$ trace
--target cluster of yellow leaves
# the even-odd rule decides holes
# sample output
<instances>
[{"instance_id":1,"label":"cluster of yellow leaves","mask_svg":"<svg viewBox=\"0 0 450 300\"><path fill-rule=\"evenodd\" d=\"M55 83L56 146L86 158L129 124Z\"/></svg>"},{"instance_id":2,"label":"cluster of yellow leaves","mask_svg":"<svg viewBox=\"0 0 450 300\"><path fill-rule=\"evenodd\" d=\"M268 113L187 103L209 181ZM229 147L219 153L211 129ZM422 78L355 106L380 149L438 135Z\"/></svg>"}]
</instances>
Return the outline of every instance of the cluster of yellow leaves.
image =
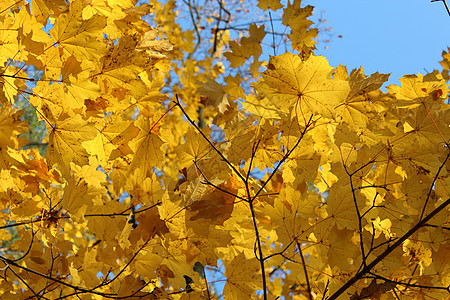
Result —
<instances>
[{"instance_id":1,"label":"cluster of yellow leaves","mask_svg":"<svg viewBox=\"0 0 450 300\"><path fill-rule=\"evenodd\" d=\"M0 202L1 208L0 235L8 250L0 249L1 268L9 270L0 279L1 299L79 297L88 299L106 296L154 299L205 299L216 296L203 266L216 267L221 260L226 278L223 289L225 299L258 299L258 295L302 299L332 294L380 255L384 258L369 270L374 277L363 279L347 288L342 297L357 299L399 293L411 298L447 298L450 276L448 207L443 207L425 226L413 227L448 200L450 188L450 107L448 103L449 55L444 51L441 72L403 76L400 86L388 86L388 94L379 90L390 75L377 73L367 76L361 68L348 73L345 67L331 68L326 58L312 54L316 30L310 28L312 7L302 7L299 0L284 9L283 24L292 30L289 36L294 52L271 57L265 64L259 60L263 50L264 26L249 25L249 36L229 44L230 51L224 54L234 69L253 59L248 71L257 79L250 91L244 91L240 74L224 77L225 86L214 81L224 70L209 57L197 62L187 58L182 68L177 62L193 49L193 33L176 24L175 1L137 5L135 1L23 1L9 0L0 2L0 105ZM18 97L25 97L47 128L48 146L44 157L35 149L23 149L27 142L21 136L29 127L13 107ZM165 101L171 96L161 92L171 78L170 69L183 75L172 88L187 105L183 110L180 102ZM259 8L276 10L282 7L279 1L259 1ZM151 28L141 17L153 14L161 28ZM411 231L402 245L385 255L391 244ZM256 170L275 170L259 177L250 172ZM205 125L193 127L200 111ZM268 66L262 74L258 72L262 64ZM32 78L27 66L37 70ZM224 135L213 142L215 134Z\"/></svg>"}]
</instances>

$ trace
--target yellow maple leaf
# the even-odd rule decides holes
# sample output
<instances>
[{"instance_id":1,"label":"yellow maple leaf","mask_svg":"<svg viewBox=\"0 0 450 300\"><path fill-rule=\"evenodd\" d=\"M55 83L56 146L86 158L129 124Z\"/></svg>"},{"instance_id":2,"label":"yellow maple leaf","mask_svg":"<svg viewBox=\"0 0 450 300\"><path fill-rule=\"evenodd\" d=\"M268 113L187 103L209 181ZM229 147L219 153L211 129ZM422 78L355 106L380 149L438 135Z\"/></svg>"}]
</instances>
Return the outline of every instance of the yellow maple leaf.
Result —
<instances>
[{"instance_id":1,"label":"yellow maple leaf","mask_svg":"<svg viewBox=\"0 0 450 300\"><path fill-rule=\"evenodd\" d=\"M224 78L224 80L227 84L227 85L223 87L224 91L228 94L233 98L239 98L244 99L246 96L244 90L240 85L242 81L242 79L239 73L238 73L234 76L230 75Z\"/></svg>"},{"instance_id":2,"label":"yellow maple leaf","mask_svg":"<svg viewBox=\"0 0 450 300\"><path fill-rule=\"evenodd\" d=\"M276 241L286 245L295 240L301 240L306 238L306 232L311 229L308 218L315 215L314 208L319 204L317 196L315 201L307 195L303 195L300 191L296 190L290 185L285 185L281 190L279 195L271 206L267 205L264 209L270 218L278 237Z\"/></svg>"},{"instance_id":3,"label":"yellow maple leaf","mask_svg":"<svg viewBox=\"0 0 450 300\"><path fill-rule=\"evenodd\" d=\"M2 46L0 49L0 65L4 66L7 61L12 57L15 57L19 50L18 37L18 31L16 27L15 20L15 16L11 13L9 13L9 7L5 9L8 11L4 14L2 10L2 20L1 24L3 30L0 30L0 39L2 42Z\"/></svg>"},{"instance_id":4,"label":"yellow maple leaf","mask_svg":"<svg viewBox=\"0 0 450 300\"><path fill-rule=\"evenodd\" d=\"M44 120L48 123L52 124L56 122L59 118L63 112L62 99L64 99L64 89L63 85L57 83L49 85L41 81L39 81L33 90L33 96L30 97L30 102L37 110L37 116L39 120Z\"/></svg>"},{"instance_id":5,"label":"yellow maple leaf","mask_svg":"<svg viewBox=\"0 0 450 300\"><path fill-rule=\"evenodd\" d=\"M129 121L122 120L120 116L113 115L105 121L105 124L99 124L96 126L100 128L95 138L82 144L90 155L96 155L100 164L106 171L110 171L114 160L119 157L123 157L133 153L128 143L137 136L139 132L139 128L136 127L131 120Z\"/></svg>"},{"instance_id":6,"label":"yellow maple leaf","mask_svg":"<svg viewBox=\"0 0 450 300\"><path fill-rule=\"evenodd\" d=\"M335 109L338 104L345 100L350 90L348 82L330 78L332 69L325 58L318 56L311 56L307 61L302 61L298 55L294 55L290 53L286 53L280 56L271 57L267 70L263 73L263 77L255 86L257 91L261 96L269 98L273 105L286 112L290 111L295 112L299 115L310 114L320 114L324 117L331 118L335 115Z\"/></svg>"},{"instance_id":7,"label":"yellow maple leaf","mask_svg":"<svg viewBox=\"0 0 450 300\"><path fill-rule=\"evenodd\" d=\"M120 287L117 292L117 296L123 298L129 298L131 294L134 297L138 297L138 298L147 296L149 294L146 292L142 292L141 289L142 289L147 285L145 281L140 279L140 278L141 277L136 274L131 274L126 276L123 280L118 283L120 283Z\"/></svg>"},{"instance_id":8,"label":"yellow maple leaf","mask_svg":"<svg viewBox=\"0 0 450 300\"><path fill-rule=\"evenodd\" d=\"M224 262L225 268L225 275L227 279L224 289L225 299L251 299L251 295L262 286L262 279L261 279L259 262L256 258L248 259L241 253L230 262L226 261Z\"/></svg>"},{"instance_id":9,"label":"yellow maple leaf","mask_svg":"<svg viewBox=\"0 0 450 300\"><path fill-rule=\"evenodd\" d=\"M327 253L328 262L332 268L336 266L345 271L349 271L357 267L356 263L351 264L349 259L357 259L360 254L359 248L355 245L350 242L350 241L354 234L354 231L345 229L340 230L334 226L331 230L329 237L329 245Z\"/></svg>"},{"instance_id":10,"label":"yellow maple leaf","mask_svg":"<svg viewBox=\"0 0 450 300\"><path fill-rule=\"evenodd\" d=\"M208 77L207 82L202 84L201 88L198 91L201 95L206 97L206 100L204 102L205 106L209 106L214 108L216 111L216 109L221 113L225 112L229 104L228 97L227 97L223 86L212 79Z\"/></svg>"},{"instance_id":11,"label":"yellow maple leaf","mask_svg":"<svg viewBox=\"0 0 450 300\"><path fill-rule=\"evenodd\" d=\"M30 10L32 14L36 16L36 18L40 23L45 24L49 16L53 14L57 15L66 10L67 10L69 5L63 0L46 1L44 0L38 0L30 2Z\"/></svg>"},{"instance_id":12,"label":"yellow maple leaf","mask_svg":"<svg viewBox=\"0 0 450 300\"><path fill-rule=\"evenodd\" d=\"M80 62L84 60L97 60L106 53L106 45L101 41L102 37L102 30L106 25L106 20L104 17L96 15L88 20L83 20L81 15L82 13L82 0L76 0L71 3L68 13L63 13L56 18L54 26L49 32L55 45L58 45L67 56L74 55Z\"/></svg>"},{"instance_id":13,"label":"yellow maple leaf","mask_svg":"<svg viewBox=\"0 0 450 300\"><path fill-rule=\"evenodd\" d=\"M64 83L66 87L66 91L65 98L62 102L62 105L65 111L68 111L76 109L84 108L86 100L93 100L97 99L100 95L100 89L98 85L90 80L90 76L89 71L82 71L75 76L71 74L66 77L63 76L67 74L62 74Z\"/></svg>"},{"instance_id":14,"label":"yellow maple leaf","mask_svg":"<svg viewBox=\"0 0 450 300\"><path fill-rule=\"evenodd\" d=\"M280 0L258 0L258 7L265 11L269 9L275 11L283 7L283 6L280 2Z\"/></svg>"},{"instance_id":15,"label":"yellow maple leaf","mask_svg":"<svg viewBox=\"0 0 450 300\"><path fill-rule=\"evenodd\" d=\"M202 195L201 199L196 200L193 204L189 205L189 210L191 214L190 220L194 221L198 219L209 219L215 223L213 224L222 224L225 220L229 219L233 210L235 198L234 196L219 190L213 189ZM236 194L238 190L232 186L233 181L231 180L226 184L222 184L218 185L218 187L233 194Z\"/></svg>"},{"instance_id":16,"label":"yellow maple leaf","mask_svg":"<svg viewBox=\"0 0 450 300\"><path fill-rule=\"evenodd\" d=\"M175 152L177 156L178 162L178 166L179 170L187 168L199 160L205 159L207 155L212 149L208 142L199 134L195 130L194 128L190 127L185 135L186 142L183 144L176 147Z\"/></svg>"},{"instance_id":17,"label":"yellow maple leaf","mask_svg":"<svg viewBox=\"0 0 450 300\"><path fill-rule=\"evenodd\" d=\"M167 39L157 39L158 34L158 30L159 29L155 28L145 32L136 48L140 50L145 50L150 56L150 57L159 59L164 58L167 53L173 50L173 46L171 42Z\"/></svg>"},{"instance_id":18,"label":"yellow maple leaf","mask_svg":"<svg viewBox=\"0 0 450 300\"><path fill-rule=\"evenodd\" d=\"M0 172L0 192L5 192L9 189L7 188L15 188L16 184L14 183L13 179L9 170L2 169Z\"/></svg>"},{"instance_id":19,"label":"yellow maple leaf","mask_svg":"<svg viewBox=\"0 0 450 300\"><path fill-rule=\"evenodd\" d=\"M230 45L231 52L227 52L223 55L230 61L232 69L243 65L247 59L253 56L255 61L257 61L262 51L261 43L265 36L264 25L259 27L253 24L249 27L250 37L243 37L239 44L231 40Z\"/></svg>"},{"instance_id":20,"label":"yellow maple leaf","mask_svg":"<svg viewBox=\"0 0 450 300\"><path fill-rule=\"evenodd\" d=\"M443 68L442 74L445 80L448 81L450 78L450 48L449 46L446 52L445 49L442 53L442 56L443 60L439 62Z\"/></svg>"},{"instance_id":21,"label":"yellow maple leaf","mask_svg":"<svg viewBox=\"0 0 450 300\"><path fill-rule=\"evenodd\" d=\"M19 146L19 141L17 137L18 134L23 133L28 129L28 125L25 121L21 121L23 110L18 111L11 108L10 106L2 105L0 108L0 147L8 146L12 148L15 148Z\"/></svg>"},{"instance_id":22,"label":"yellow maple leaf","mask_svg":"<svg viewBox=\"0 0 450 300\"><path fill-rule=\"evenodd\" d=\"M422 105L425 105L427 109L431 109L434 105L440 108L444 101L448 96L448 85L445 84L445 81L440 74L434 75L433 73L425 76L419 73L418 75L407 75L400 79L401 86L391 85L387 87L388 91L394 95L398 100L397 107L407 109L411 109L416 108Z\"/></svg>"},{"instance_id":23,"label":"yellow maple leaf","mask_svg":"<svg viewBox=\"0 0 450 300\"><path fill-rule=\"evenodd\" d=\"M404 253L402 257L402 261L408 266L412 264L416 264L417 263L420 267L420 275L422 275L424 269L428 267L432 262L432 251L424 246L421 242L415 242L409 239L407 239L402 246Z\"/></svg>"},{"instance_id":24,"label":"yellow maple leaf","mask_svg":"<svg viewBox=\"0 0 450 300\"><path fill-rule=\"evenodd\" d=\"M345 102L338 106L338 114L342 117L342 121L347 123L353 126L365 128L369 122L369 118L374 117L373 115L379 112L382 108L377 103L377 99L381 93L379 90L383 83L387 81L389 77L389 74L380 74L377 72L368 77L365 74L362 67L356 70L353 70L348 78L351 90Z\"/></svg>"},{"instance_id":25,"label":"yellow maple leaf","mask_svg":"<svg viewBox=\"0 0 450 300\"><path fill-rule=\"evenodd\" d=\"M392 224L391 220L387 219L381 220L378 216L374 221L373 219L371 224L367 224L364 228L371 233L374 237L376 239L383 233L385 236L387 241L388 240L392 235L390 231Z\"/></svg>"},{"instance_id":26,"label":"yellow maple leaf","mask_svg":"<svg viewBox=\"0 0 450 300\"><path fill-rule=\"evenodd\" d=\"M64 194L63 198L61 202L61 206L70 214L71 218L77 221L81 221L88 206L92 204L92 201L96 194L88 186L88 184L85 180L76 178L72 176L69 180L64 189Z\"/></svg>"},{"instance_id":27,"label":"yellow maple leaf","mask_svg":"<svg viewBox=\"0 0 450 300\"><path fill-rule=\"evenodd\" d=\"M339 182L330 187L329 194L327 198L327 210L329 217L333 222L339 230L346 228L351 230L355 230L357 226L355 222L358 216L357 215L355 206L350 187L340 185ZM359 203L359 209L362 210L363 203Z\"/></svg>"},{"instance_id":28,"label":"yellow maple leaf","mask_svg":"<svg viewBox=\"0 0 450 300\"><path fill-rule=\"evenodd\" d=\"M147 95L148 89L144 83L139 77L139 74L143 72L146 67L151 68L149 57L142 51L137 51L136 48L138 42L136 37L126 36L119 40L118 44L109 48L107 54L101 58L100 63L96 65L95 75L96 81L104 94L115 98L120 101L133 96L136 100Z\"/></svg>"},{"instance_id":29,"label":"yellow maple leaf","mask_svg":"<svg viewBox=\"0 0 450 300\"><path fill-rule=\"evenodd\" d=\"M111 22L109 23L113 23L113 21L125 18L126 14L122 8L129 8L133 5L127 5L130 1L121 1L114 3L108 3L111 1L105 0L91 0L89 4L84 7L82 12L82 16L84 20L90 19L93 15L97 14L102 16L106 16Z\"/></svg>"},{"instance_id":30,"label":"yellow maple leaf","mask_svg":"<svg viewBox=\"0 0 450 300\"><path fill-rule=\"evenodd\" d=\"M310 26L314 23L306 18L310 17L312 15L313 7L309 5L305 7L301 8L301 0L294 0L292 5L289 0L287 7L284 9L283 20L283 25L289 26L291 29L291 33L288 35L292 43L292 48L297 50L302 51L304 46L311 48L313 48L316 42L314 39L318 33L318 29L314 28L310 29Z\"/></svg>"},{"instance_id":31,"label":"yellow maple leaf","mask_svg":"<svg viewBox=\"0 0 450 300\"><path fill-rule=\"evenodd\" d=\"M243 108L250 113L256 116L271 119L280 119L280 112L277 107L273 104L269 98L258 99L255 95L249 94L246 98L245 102L241 102Z\"/></svg>"},{"instance_id":32,"label":"yellow maple leaf","mask_svg":"<svg viewBox=\"0 0 450 300\"><path fill-rule=\"evenodd\" d=\"M134 156L129 168L129 172L133 172L137 169L140 169L141 178L145 177L152 172L153 168L156 167L161 168L163 159L163 155L162 146L164 143L156 132L160 129L158 126L146 117L142 117L138 120L137 124L140 129L140 131L136 138L128 143L134 152Z\"/></svg>"},{"instance_id":33,"label":"yellow maple leaf","mask_svg":"<svg viewBox=\"0 0 450 300\"><path fill-rule=\"evenodd\" d=\"M67 175L67 172L70 168L70 161L80 166L88 164L89 155L81 143L93 139L97 134L97 129L90 123L84 120L80 115L76 115L73 117L68 117L67 115L63 115L55 124L50 132L48 150L47 148L46 156L49 165L58 164L62 169L63 174Z\"/></svg>"},{"instance_id":34,"label":"yellow maple leaf","mask_svg":"<svg viewBox=\"0 0 450 300\"><path fill-rule=\"evenodd\" d=\"M2 88L0 91L0 103L8 103L15 104L15 99L17 96L19 90L24 90L25 88L24 84L15 77L26 76L22 71L14 67L7 67L5 68L0 68L0 72Z\"/></svg>"}]
</instances>

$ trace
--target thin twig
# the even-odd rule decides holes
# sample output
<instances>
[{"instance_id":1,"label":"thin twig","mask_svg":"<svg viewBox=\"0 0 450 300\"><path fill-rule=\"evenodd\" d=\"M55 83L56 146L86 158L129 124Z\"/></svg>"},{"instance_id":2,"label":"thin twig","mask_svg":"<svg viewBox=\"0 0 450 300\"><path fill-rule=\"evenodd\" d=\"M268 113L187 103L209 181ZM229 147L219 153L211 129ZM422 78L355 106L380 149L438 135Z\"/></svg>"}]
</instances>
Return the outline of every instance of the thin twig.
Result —
<instances>
[{"instance_id":1,"label":"thin twig","mask_svg":"<svg viewBox=\"0 0 450 300\"><path fill-rule=\"evenodd\" d=\"M362 224L362 220L361 213L360 213L356 197L352 176L348 173L346 165L344 165L344 168L350 178L350 182L352 193L352 195L357 215L358 219L358 231L360 239L360 246L362 258L362 263L365 268L366 265L366 258L364 246L363 235Z\"/></svg>"},{"instance_id":2,"label":"thin twig","mask_svg":"<svg viewBox=\"0 0 450 300\"><path fill-rule=\"evenodd\" d=\"M428 286L416 284L409 283L411 282L411 278L407 283L399 281L392 280L382 276L369 272L370 275L377 279L383 280L390 283L394 283L398 285L402 285L408 287L413 287L427 289L445 290L449 291L449 287L437 286Z\"/></svg>"},{"instance_id":3,"label":"thin twig","mask_svg":"<svg viewBox=\"0 0 450 300\"><path fill-rule=\"evenodd\" d=\"M431 0L431 2L433 2L442 1L447 11L447 12L449 15L450 17L450 10L446 2L446 0Z\"/></svg>"},{"instance_id":4,"label":"thin twig","mask_svg":"<svg viewBox=\"0 0 450 300\"><path fill-rule=\"evenodd\" d=\"M312 295L311 288L307 271L305 259L303 255L300 243L297 240L297 247L302 260L302 263L305 276L307 285L307 287L309 298L311 300L313 299Z\"/></svg>"},{"instance_id":5,"label":"thin twig","mask_svg":"<svg viewBox=\"0 0 450 300\"><path fill-rule=\"evenodd\" d=\"M269 11L269 17L271 25L272 40L272 44L274 56L276 56L276 47L275 40L274 27L272 18L270 10Z\"/></svg>"},{"instance_id":6,"label":"thin twig","mask_svg":"<svg viewBox=\"0 0 450 300\"><path fill-rule=\"evenodd\" d=\"M256 217L252 201L250 201L249 204L252 216L252 219L255 231L256 239L258 247L259 257L260 258L257 257L258 261L260 262L260 266L261 270L263 287L263 292L264 300L267 300L267 287L265 271L263 254L262 252L262 248L258 227L256 221Z\"/></svg>"}]
</instances>

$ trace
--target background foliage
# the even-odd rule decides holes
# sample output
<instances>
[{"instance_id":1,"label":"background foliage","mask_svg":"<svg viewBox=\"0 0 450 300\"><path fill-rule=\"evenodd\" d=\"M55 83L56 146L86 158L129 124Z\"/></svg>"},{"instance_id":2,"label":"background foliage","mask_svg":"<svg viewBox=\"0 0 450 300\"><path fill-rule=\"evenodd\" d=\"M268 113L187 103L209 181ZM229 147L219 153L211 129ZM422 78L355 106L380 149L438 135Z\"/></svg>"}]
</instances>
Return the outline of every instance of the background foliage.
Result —
<instances>
[{"instance_id":1,"label":"background foliage","mask_svg":"<svg viewBox=\"0 0 450 300\"><path fill-rule=\"evenodd\" d=\"M444 299L449 297L450 275L449 263L450 113L448 99L450 53L443 51L442 71L403 76L400 86L390 85L384 93L379 88L388 80L389 74L365 75L362 68L349 72L343 65L333 69L324 57L314 55L321 19L314 25L310 18L313 8L297 1L283 5L276 1L258 1L257 8L240 1L175 1L140 3L131 0L65 1L30 1L5 0L0 3L0 65L0 136L1 262L0 293L3 299L131 299ZM243 25L239 21L245 17L252 22Z\"/></svg>"}]
</instances>

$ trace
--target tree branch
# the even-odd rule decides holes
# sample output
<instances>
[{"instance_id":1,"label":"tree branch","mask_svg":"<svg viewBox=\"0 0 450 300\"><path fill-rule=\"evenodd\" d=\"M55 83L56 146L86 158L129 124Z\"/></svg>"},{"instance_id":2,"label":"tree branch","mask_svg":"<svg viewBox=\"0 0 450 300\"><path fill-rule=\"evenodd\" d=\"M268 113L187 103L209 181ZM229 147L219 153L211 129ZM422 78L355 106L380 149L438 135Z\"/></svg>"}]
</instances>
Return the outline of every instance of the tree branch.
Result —
<instances>
[{"instance_id":1,"label":"tree branch","mask_svg":"<svg viewBox=\"0 0 450 300\"><path fill-rule=\"evenodd\" d=\"M419 229L422 227L431 219L438 213L445 208L450 204L450 198L449 198L418 223L381 254L369 264L366 266L349 280L331 296L327 300L333 300L338 298L342 294L350 287L360 279L366 274L370 272L373 268L385 258L394 250L398 247L407 239Z\"/></svg>"}]
</instances>

